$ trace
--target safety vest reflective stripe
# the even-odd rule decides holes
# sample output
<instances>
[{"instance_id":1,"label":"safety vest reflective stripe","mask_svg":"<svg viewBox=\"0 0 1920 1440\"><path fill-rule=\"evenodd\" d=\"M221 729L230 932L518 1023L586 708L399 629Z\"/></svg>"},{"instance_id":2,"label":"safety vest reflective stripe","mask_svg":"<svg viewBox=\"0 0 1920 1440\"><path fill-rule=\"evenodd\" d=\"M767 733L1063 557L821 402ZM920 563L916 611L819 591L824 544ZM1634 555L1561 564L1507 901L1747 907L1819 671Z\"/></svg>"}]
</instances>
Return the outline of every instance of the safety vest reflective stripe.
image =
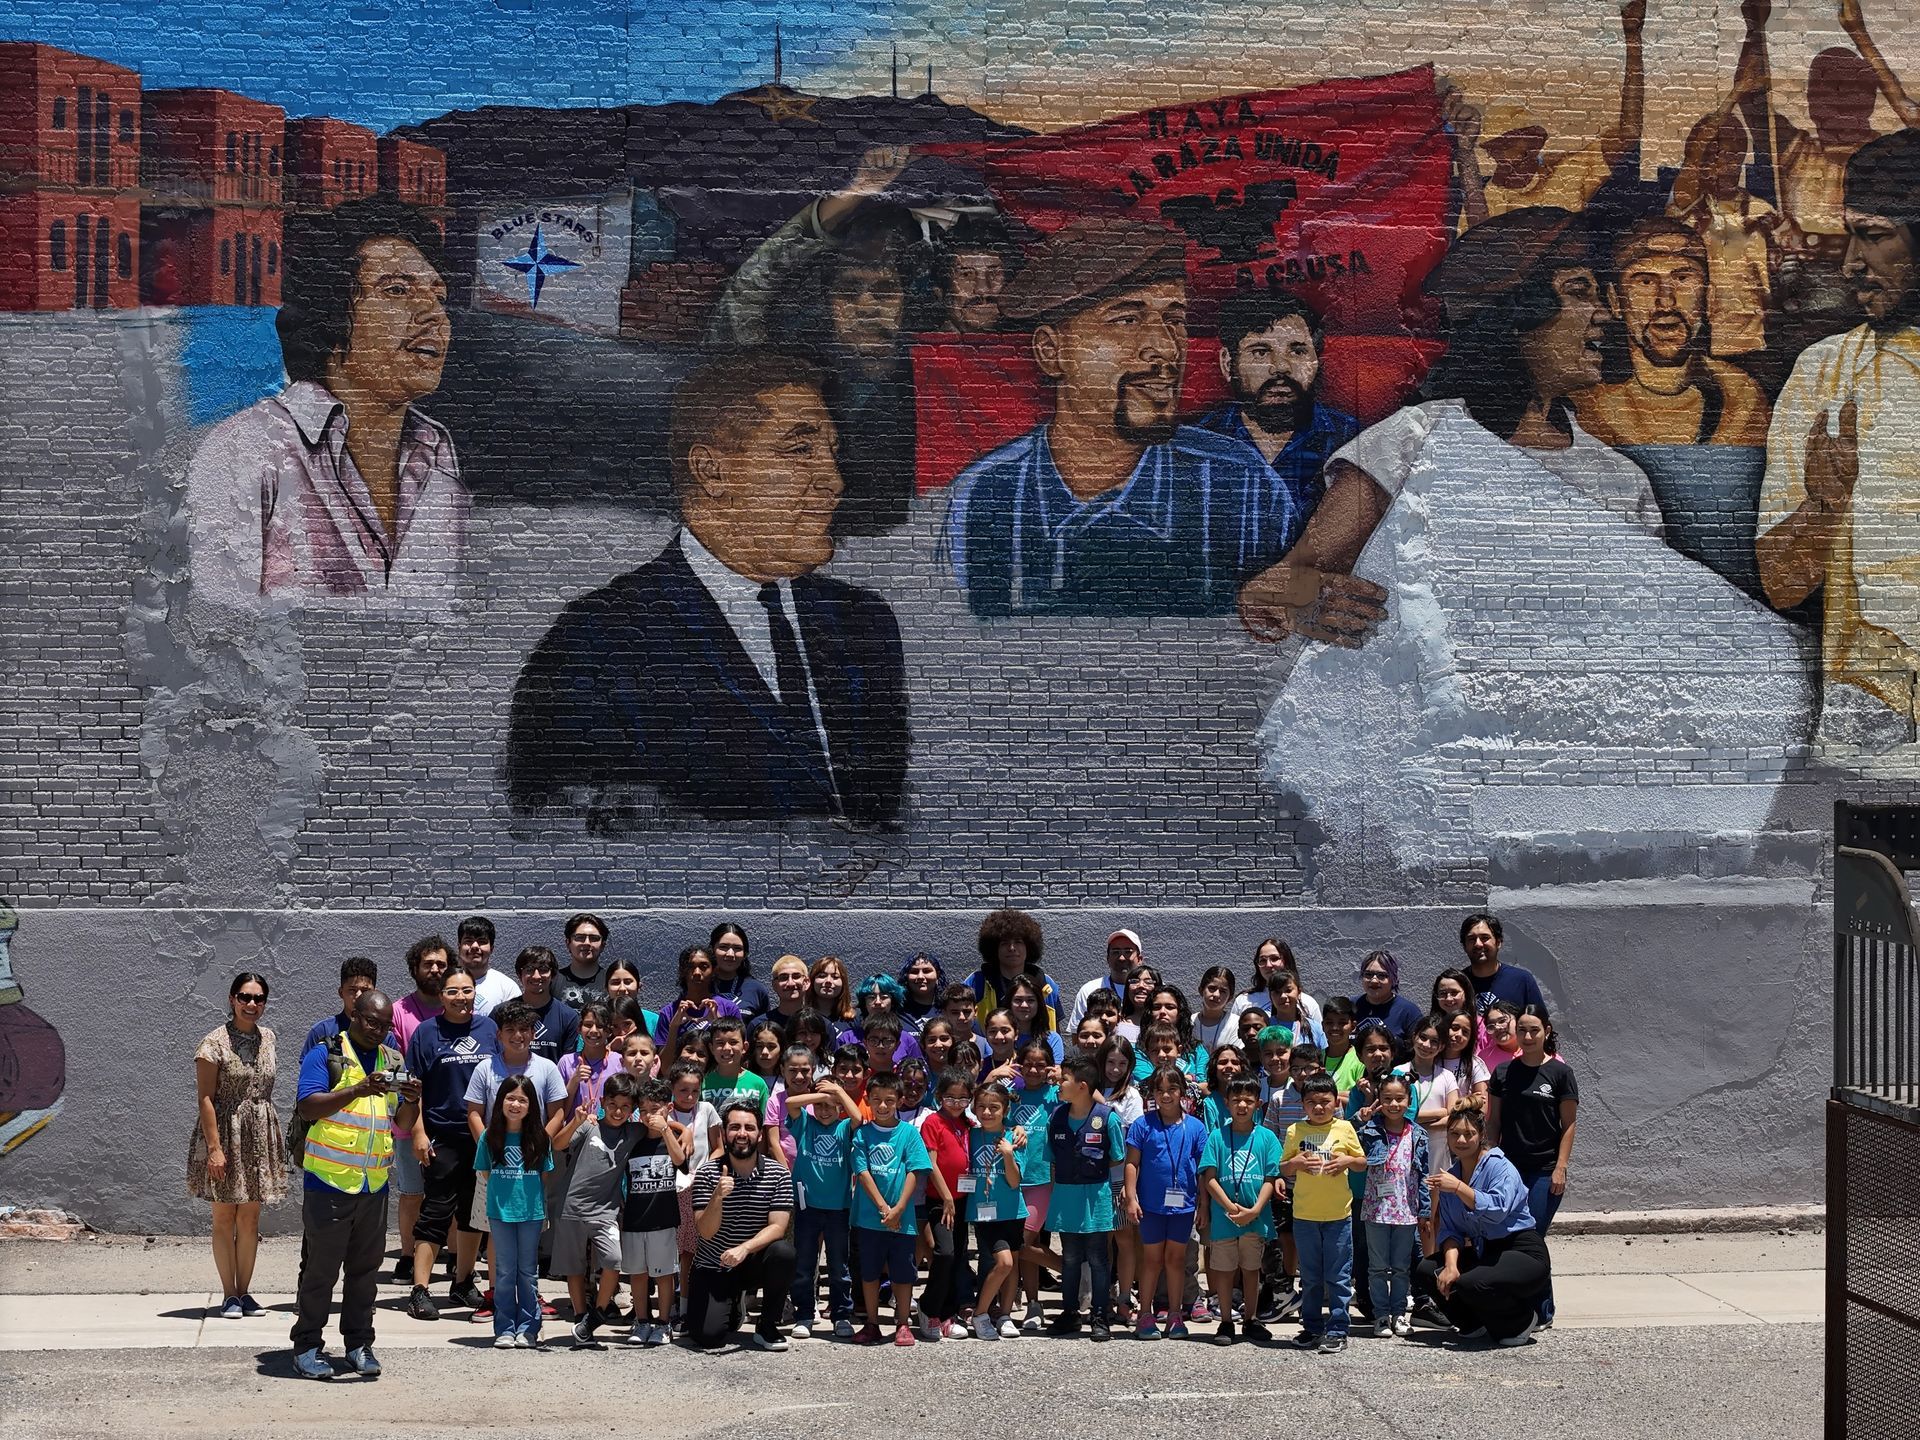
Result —
<instances>
[{"instance_id":1,"label":"safety vest reflective stripe","mask_svg":"<svg viewBox=\"0 0 1920 1440\"><path fill-rule=\"evenodd\" d=\"M309 1134L307 1145L309 1155L317 1153L333 1158L336 1163L360 1169L386 1168L386 1162L390 1160L390 1154L385 1156L375 1156L348 1150L343 1150L315 1139Z\"/></svg>"},{"instance_id":2,"label":"safety vest reflective stripe","mask_svg":"<svg viewBox=\"0 0 1920 1440\"><path fill-rule=\"evenodd\" d=\"M386 1181L393 1148L391 1129L391 1095L385 1093L358 1098L338 1112L314 1122L307 1132L302 1168L334 1188L351 1193L380 1188ZM367 1075L348 1046L342 1045L343 1065L337 1088L344 1088L359 1083Z\"/></svg>"},{"instance_id":3,"label":"safety vest reflective stripe","mask_svg":"<svg viewBox=\"0 0 1920 1440\"><path fill-rule=\"evenodd\" d=\"M326 1119L335 1124L370 1130L388 1129L389 1121L384 1114L376 1116L359 1113L350 1108L336 1112Z\"/></svg>"}]
</instances>

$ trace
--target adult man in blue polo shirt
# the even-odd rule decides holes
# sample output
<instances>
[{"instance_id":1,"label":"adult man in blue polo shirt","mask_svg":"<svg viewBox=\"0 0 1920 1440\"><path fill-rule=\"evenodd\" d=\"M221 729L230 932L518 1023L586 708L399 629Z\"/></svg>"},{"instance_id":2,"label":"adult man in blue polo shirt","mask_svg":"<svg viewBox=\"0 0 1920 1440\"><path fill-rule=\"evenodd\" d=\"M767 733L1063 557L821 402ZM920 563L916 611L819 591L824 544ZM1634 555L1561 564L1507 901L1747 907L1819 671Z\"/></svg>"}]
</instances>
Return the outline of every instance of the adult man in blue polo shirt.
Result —
<instances>
[{"instance_id":1,"label":"adult man in blue polo shirt","mask_svg":"<svg viewBox=\"0 0 1920 1440\"><path fill-rule=\"evenodd\" d=\"M1094 216L1072 221L1042 245L1000 297L1006 322L1031 327L1034 361L1056 392L1052 419L974 463L954 483L945 536L945 556L974 614L1218 615L1233 612L1242 583L1278 560L1301 528L1292 496L1246 442L1177 423L1187 355L1185 245L1173 231L1122 217Z\"/></svg>"},{"instance_id":2,"label":"adult man in blue polo shirt","mask_svg":"<svg viewBox=\"0 0 1920 1440\"><path fill-rule=\"evenodd\" d=\"M1283 294L1242 295L1222 306L1217 319L1220 367L1235 399L1199 421L1201 427L1251 444L1267 462L1273 484L1289 493L1295 530L1286 542L1289 547L1326 492L1322 474L1329 456L1359 433L1356 418L1320 404L1315 398L1320 372L1321 322L1295 297Z\"/></svg>"}]
</instances>

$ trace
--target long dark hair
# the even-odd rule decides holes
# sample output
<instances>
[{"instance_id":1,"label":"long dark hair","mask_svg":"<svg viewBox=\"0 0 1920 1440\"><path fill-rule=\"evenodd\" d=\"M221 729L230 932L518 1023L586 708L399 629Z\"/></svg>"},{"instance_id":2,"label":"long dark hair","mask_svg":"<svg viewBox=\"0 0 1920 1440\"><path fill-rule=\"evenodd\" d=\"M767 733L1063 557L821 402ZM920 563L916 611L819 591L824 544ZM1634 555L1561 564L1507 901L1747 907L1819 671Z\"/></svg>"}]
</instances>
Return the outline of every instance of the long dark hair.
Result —
<instances>
[{"instance_id":1,"label":"long dark hair","mask_svg":"<svg viewBox=\"0 0 1920 1440\"><path fill-rule=\"evenodd\" d=\"M421 211L385 196L375 196L318 211L291 214L286 218L282 247L282 297L275 323L289 379L323 383L333 353L350 345L353 301L359 285L360 247L372 239L391 238L410 244L445 281L449 276L438 231Z\"/></svg>"},{"instance_id":2,"label":"long dark hair","mask_svg":"<svg viewBox=\"0 0 1920 1440\"><path fill-rule=\"evenodd\" d=\"M731 922L722 922L713 928L706 948L711 958L717 956L717 948L721 939L730 936L738 939L741 943L742 957L737 976L742 979L751 977L750 946L747 934L740 926ZM714 961L717 976L717 957Z\"/></svg>"},{"instance_id":3,"label":"long dark hair","mask_svg":"<svg viewBox=\"0 0 1920 1440\"><path fill-rule=\"evenodd\" d=\"M544 1126L543 1105L536 1087L527 1075L516 1075L506 1079L496 1093L485 1137L489 1152L495 1165L504 1163L508 1133L502 1101L509 1093L524 1094L530 1108L519 1137L523 1168L531 1174L542 1170L548 1151L548 1141Z\"/></svg>"}]
</instances>

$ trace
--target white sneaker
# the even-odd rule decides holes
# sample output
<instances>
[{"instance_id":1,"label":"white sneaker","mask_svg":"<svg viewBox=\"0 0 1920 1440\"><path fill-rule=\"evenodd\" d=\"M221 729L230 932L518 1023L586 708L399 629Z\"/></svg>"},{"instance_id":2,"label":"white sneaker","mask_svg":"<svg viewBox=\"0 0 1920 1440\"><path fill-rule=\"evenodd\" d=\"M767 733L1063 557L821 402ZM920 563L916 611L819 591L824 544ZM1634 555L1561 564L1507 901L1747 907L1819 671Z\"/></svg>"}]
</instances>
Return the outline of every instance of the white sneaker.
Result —
<instances>
[{"instance_id":1,"label":"white sneaker","mask_svg":"<svg viewBox=\"0 0 1920 1440\"><path fill-rule=\"evenodd\" d=\"M796 1321L790 1329L789 1333L792 1339L810 1339L812 1335L811 1323L807 1321Z\"/></svg>"},{"instance_id":2,"label":"white sneaker","mask_svg":"<svg viewBox=\"0 0 1920 1440\"><path fill-rule=\"evenodd\" d=\"M1021 1327L1008 1315L1001 1320L998 1332L1001 1339L1016 1339L1021 1333Z\"/></svg>"},{"instance_id":3,"label":"white sneaker","mask_svg":"<svg viewBox=\"0 0 1920 1440\"><path fill-rule=\"evenodd\" d=\"M1412 1324L1411 1317L1405 1313L1391 1318L1391 1323L1393 1334L1398 1337L1404 1338L1412 1334Z\"/></svg>"},{"instance_id":4,"label":"white sneaker","mask_svg":"<svg viewBox=\"0 0 1920 1440\"><path fill-rule=\"evenodd\" d=\"M1392 1317L1381 1317L1376 1320L1373 1327L1373 1334L1375 1338L1391 1338L1394 1334L1394 1323Z\"/></svg>"},{"instance_id":5,"label":"white sneaker","mask_svg":"<svg viewBox=\"0 0 1920 1440\"><path fill-rule=\"evenodd\" d=\"M515 1331L512 1337L513 1345L517 1348L533 1348L533 1342L525 1335Z\"/></svg>"},{"instance_id":6,"label":"white sneaker","mask_svg":"<svg viewBox=\"0 0 1920 1440\"><path fill-rule=\"evenodd\" d=\"M1524 1329L1517 1334L1503 1338L1496 1342L1500 1348L1515 1348L1535 1343L1533 1337L1538 1323L1536 1318L1530 1317Z\"/></svg>"},{"instance_id":7,"label":"white sneaker","mask_svg":"<svg viewBox=\"0 0 1920 1440\"><path fill-rule=\"evenodd\" d=\"M963 1322L956 1319L948 1322L945 1333L947 1339L956 1339L971 1338L973 1331Z\"/></svg>"},{"instance_id":8,"label":"white sneaker","mask_svg":"<svg viewBox=\"0 0 1920 1440\"><path fill-rule=\"evenodd\" d=\"M1000 1332L989 1315L983 1314L975 1317L973 1324L973 1334L981 1340L996 1341L1001 1338Z\"/></svg>"},{"instance_id":9,"label":"white sneaker","mask_svg":"<svg viewBox=\"0 0 1920 1440\"><path fill-rule=\"evenodd\" d=\"M927 1343L937 1343L944 1337L945 1327L943 1322L932 1320L925 1320L920 1327L920 1338Z\"/></svg>"},{"instance_id":10,"label":"white sneaker","mask_svg":"<svg viewBox=\"0 0 1920 1440\"><path fill-rule=\"evenodd\" d=\"M855 1329L851 1321L846 1319L841 1319L833 1322L833 1334L836 1339L849 1340L853 1338Z\"/></svg>"},{"instance_id":11,"label":"white sneaker","mask_svg":"<svg viewBox=\"0 0 1920 1440\"><path fill-rule=\"evenodd\" d=\"M1046 1323L1043 1311L1039 1306L1030 1306L1020 1328L1025 1333L1036 1334L1041 1332L1044 1328Z\"/></svg>"},{"instance_id":12,"label":"white sneaker","mask_svg":"<svg viewBox=\"0 0 1920 1440\"><path fill-rule=\"evenodd\" d=\"M492 1348L497 1349L511 1349L516 1347L516 1337L510 1333L502 1333L495 1336Z\"/></svg>"}]
</instances>

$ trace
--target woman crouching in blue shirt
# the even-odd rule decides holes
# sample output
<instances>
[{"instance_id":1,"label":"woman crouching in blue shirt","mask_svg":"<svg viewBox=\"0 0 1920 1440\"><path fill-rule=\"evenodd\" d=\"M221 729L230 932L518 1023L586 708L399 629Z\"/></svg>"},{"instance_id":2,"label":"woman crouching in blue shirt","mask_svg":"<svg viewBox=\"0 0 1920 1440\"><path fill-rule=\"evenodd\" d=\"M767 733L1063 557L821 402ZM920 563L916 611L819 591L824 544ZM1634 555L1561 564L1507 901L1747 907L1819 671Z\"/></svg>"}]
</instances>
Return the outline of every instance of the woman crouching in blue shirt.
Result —
<instances>
[{"instance_id":1,"label":"woman crouching in blue shirt","mask_svg":"<svg viewBox=\"0 0 1920 1440\"><path fill-rule=\"evenodd\" d=\"M1514 1165L1496 1148L1489 1147L1484 1102L1465 1095L1454 1101L1448 1124L1448 1145L1454 1157L1453 1167L1429 1179L1437 1216L1438 1254L1425 1257L1414 1267L1413 1284L1416 1295L1435 1302L1463 1341L1490 1340L1504 1347L1531 1344L1536 1322L1535 1307L1550 1283L1550 1260L1545 1242L1534 1229L1525 1187Z\"/></svg>"}]
</instances>

